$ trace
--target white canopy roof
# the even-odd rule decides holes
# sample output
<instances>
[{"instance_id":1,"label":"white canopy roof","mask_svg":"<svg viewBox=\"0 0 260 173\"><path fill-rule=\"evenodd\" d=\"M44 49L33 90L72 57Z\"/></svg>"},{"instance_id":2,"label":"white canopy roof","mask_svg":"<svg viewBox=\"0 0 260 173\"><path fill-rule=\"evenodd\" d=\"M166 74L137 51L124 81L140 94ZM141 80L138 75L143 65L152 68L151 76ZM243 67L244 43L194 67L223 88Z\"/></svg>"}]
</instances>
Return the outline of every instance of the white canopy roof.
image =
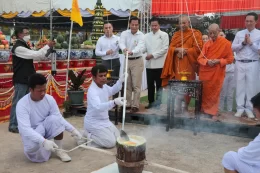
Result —
<instances>
[{"instance_id":1,"label":"white canopy roof","mask_svg":"<svg viewBox=\"0 0 260 173\"><path fill-rule=\"evenodd\" d=\"M44 11L49 11L50 9L50 0L0 0L0 13L7 12L5 13L14 12L28 12L28 11L32 12L37 11L37 12ZM132 11L136 10L136 9L141 11L142 3L143 0L101 0L103 6L106 10L110 10L112 9L125 11L129 9ZM52 0L54 9L59 9L63 10L66 9L70 10L72 5L72 0ZM93 10L96 4L97 0L78 0L79 8L84 9L88 8L92 10Z\"/></svg>"}]
</instances>

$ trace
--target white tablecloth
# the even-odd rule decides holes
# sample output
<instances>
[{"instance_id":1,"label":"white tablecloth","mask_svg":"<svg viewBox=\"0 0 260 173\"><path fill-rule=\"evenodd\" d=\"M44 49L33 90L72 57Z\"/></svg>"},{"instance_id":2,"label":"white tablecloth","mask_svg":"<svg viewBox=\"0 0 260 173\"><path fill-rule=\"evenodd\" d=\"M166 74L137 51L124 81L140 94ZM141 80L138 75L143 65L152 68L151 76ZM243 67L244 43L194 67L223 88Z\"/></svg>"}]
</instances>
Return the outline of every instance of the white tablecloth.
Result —
<instances>
[{"instance_id":1,"label":"white tablecloth","mask_svg":"<svg viewBox=\"0 0 260 173\"><path fill-rule=\"evenodd\" d=\"M144 54L142 58L143 58L144 64L144 69L142 75L142 82L141 91L146 90L147 88L147 83L146 74L146 70L145 66L146 60L145 61L146 54ZM119 54L120 58L120 65L121 63L120 71L120 75L122 75L124 70L124 66L125 56L123 54Z\"/></svg>"}]
</instances>

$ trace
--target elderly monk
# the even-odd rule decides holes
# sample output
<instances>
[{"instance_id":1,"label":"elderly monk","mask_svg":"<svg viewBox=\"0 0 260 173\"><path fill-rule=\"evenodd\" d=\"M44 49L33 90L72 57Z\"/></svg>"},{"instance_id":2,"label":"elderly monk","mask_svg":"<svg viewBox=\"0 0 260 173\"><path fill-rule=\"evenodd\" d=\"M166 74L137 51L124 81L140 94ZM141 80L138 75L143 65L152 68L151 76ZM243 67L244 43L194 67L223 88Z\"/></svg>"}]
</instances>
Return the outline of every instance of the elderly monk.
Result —
<instances>
[{"instance_id":1,"label":"elderly monk","mask_svg":"<svg viewBox=\"0 0 260 173\"><path fill-rule=\"evenodd\" d=\"M198 58L198 61L200 65L199 72L200 75L199 78L203 83L202 102L202 111L206 114L211 115L214 120L218 120L217 116L220 97L220 93L222 88L223 81L224 81L226 65L232 63L234 59L233 54L231 47L231 43L226 39L220 36L218 36L219 32L219 26L216 24L211 24L208 29L209 31L209 37L211 38L208 42L204 44L202 52Z\"/></svg>"},{"instance_id":2,"label":"elderly monk","mask_svg":"<svg viewBox=\"0 0 260 173\"><path fill-rule=\"evenodd\" d=\"M180 72L188 72L192 73L188 76L188 80L195 80L195 72L197 72L198 66L197 59L200 53L203 44L202 39L202 35L200 31L190 28L190 22L188 16L182 15L179 19L180 32L179 30L173 35L168 51L167 55L162 72L161 79L162 77L162 85L163 87L167 85L169 80L174 79L180 80L182 76L181 76ZM176 103L176 113L180 108L181 102L177 98ZM186 96L186 105L189 105L190 98Z\"/></svg>"}]
</instances>

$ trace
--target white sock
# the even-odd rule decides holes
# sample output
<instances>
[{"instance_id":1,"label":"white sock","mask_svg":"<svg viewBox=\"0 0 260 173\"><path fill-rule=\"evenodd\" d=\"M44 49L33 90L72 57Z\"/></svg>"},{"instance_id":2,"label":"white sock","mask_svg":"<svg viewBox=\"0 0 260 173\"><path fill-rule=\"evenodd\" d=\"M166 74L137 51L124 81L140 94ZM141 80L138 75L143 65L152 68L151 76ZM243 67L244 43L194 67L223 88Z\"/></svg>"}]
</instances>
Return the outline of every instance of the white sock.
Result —
<instances>
[{"instance_id":1,"label":"white sock","mask_svg":"<svg viewBox=\"0 0 260 173\"><path fill-rule=\"evenodd\" d=\"M58 146L61 150L62 148L62 140L55 140L54 138L54 141Z\"/></svg>"}]
</instances>

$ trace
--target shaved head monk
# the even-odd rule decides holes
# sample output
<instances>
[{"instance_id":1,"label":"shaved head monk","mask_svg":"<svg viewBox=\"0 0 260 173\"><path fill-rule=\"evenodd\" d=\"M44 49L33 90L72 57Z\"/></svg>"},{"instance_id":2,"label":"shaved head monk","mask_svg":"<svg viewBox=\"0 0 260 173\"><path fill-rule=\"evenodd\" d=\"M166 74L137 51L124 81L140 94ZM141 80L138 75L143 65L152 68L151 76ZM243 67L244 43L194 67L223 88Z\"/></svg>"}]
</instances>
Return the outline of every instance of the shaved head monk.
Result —
<instances>
[{"instance_id":1,"label":"shaved head monk","mask_svg":"<svg viewBox=\"0 0 260 173\"><path fill-rule=\"evenodd\" d=\"M182 15L179 19L179 24L180 30L174 33L168 51L166 59L164 65L161 77L162 79L162 85L163 87L167 85L169 80L174 79L180 80L182 76L181 76L180 72L188 72L192 73L188 76L188 80L195 80L195 72L197 72L198 66L197 59L200 53L203 44L202 39L202 35L200 31L190 28L190 21L188 16ZM181 107L181 102L177 98L176 103L177 107L176 108L176 113ZM191 98L186 97L185 101L187 106Z\"/></svg>"},{"instance_id":2,"label":"shaved head monk","mask_svg":"<svg viewBox=\"0 0 260 173\"><path fill-rule=\"evenodd\" d=\"M206 43L204 45L202 52L198 58L198 61L200 65L199 78L203 83L202 100L202 111L206 114L212 116L213 120L218 120L217 116L221 90L225 75L225 69L227 64L231 64L234 60L233 53L231 48L231 44L228 40L223 37L219 36L219 26L216 24L212 24L208 27L210 40Z\"/></svg>"},{"instance_id":3,"label":"shaved head monk","mask_svg":"<svg viewBox=\"0 0 260 173\"><path fill-rule=\"evenodd\" d=\"M202 38L204 45L209 39L208 35L202 35Z\"/></svg>"}]
</instances>

